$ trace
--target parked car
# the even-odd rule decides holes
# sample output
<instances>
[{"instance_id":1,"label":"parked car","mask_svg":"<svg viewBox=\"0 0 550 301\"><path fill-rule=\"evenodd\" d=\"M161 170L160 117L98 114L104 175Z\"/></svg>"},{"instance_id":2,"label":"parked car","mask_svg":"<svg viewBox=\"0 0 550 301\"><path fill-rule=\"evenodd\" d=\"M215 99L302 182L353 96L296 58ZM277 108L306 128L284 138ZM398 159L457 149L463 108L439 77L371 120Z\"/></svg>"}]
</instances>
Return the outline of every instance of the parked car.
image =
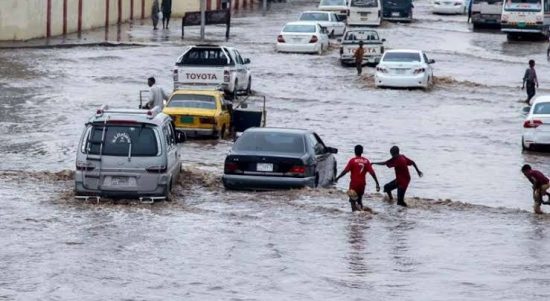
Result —
<instances>
[{"instance_id":1,"label":"parked car","mask_svg":"<svg viewBox=\"0 0 550 301\"><path fill-rule=\"evenodd\" d=\"M433 70L431 65L436 62L432 59L428 59L427 55L422 50L389 50L384 53L376 69L375 76L375 85L378 87L405 87L409 88L418 87L426 89L431 87L433 83Z\"/></svg>"},{"instance_id":2,"label":"parked car","mask_svg":"<svg viewBox=\"0 0 550 301\"><path fill-rule=\"evenodd\" d=\"M359 45L360 40L364 42L363 48L365 49L363 62L369 64L378 64L384 52L384 45L385 39L381 39L375 30L367 28L354 28L346 31L341 43L340 54L340 60L343 65L355 64L354 54Z\"/></svg>"},{"instance_id":3,"label":"parked car","mask_svg":"<svg viewBox=\"0 0 550 301\"><path fill-rule=\"evenodd\" d=\"M178 156L178 150L176 143L181 141L180 137L176 135L171 118L160 111L160 107L156 107L150 110L139 110L127 109L113 110L104 105L89 120L86 124L79 143L76 156L75 189L75 198L82 199L106 197L115 198L137 198L150 201L167 199L173 186L179 177L181 166Z\"/></svg>"},{"instance_id":4,"label":"parked car","mask_svg":"<svg viewBox=\"0 0 550 301\"><path fill-rule=\"evenodd\" d=\"M347 17L348 9L346 0L321 0L318 7L318 10L323 11L327 11L334 12L340 21L345 21Z\"/></svg>"},{"instance_id":5,"label":"parked car","mask_svg":"<svg viewBox=\"0 0 550 301\"><path fill-rule=\"evenodd\" d=\"M466 13L467 8L465 0L433 0L432 5L432 12L436 14L462 14Z\"/></svg>"},{"instance_id":6,"label":"parked car","mask_svg":"<svg viewBox=\"0 0 550 301\"><path fill-rule=\"evenodd\" d=\"M413 10L414 6L412 0L382 0L382 19L389 21L402 22L412 22L413 18Z\"/></svg>"},{"instance_id":7,"label":"parked car","mask_svg":"<svg viewBox=\"0 0 550 301\"><path fill-rule=\"evenodd\" d=\"M195 89L183 89L175 90L169 99L163 111L164 113L170 115L173 121L176 131L183 132L187 136L212 136L220 138L224 138L230 129L230 102L225 100L223 92L214 88L206 89L193 88Z\"/></svg>"},{"instance_id":8,"label":"parked car","mask_svg":"<svg viewBox=\"0 0 550 301\"><path fill-rule=\"evenodd\" d=\"M299 20L305 22L310 22L317 23L323 27L326 28L329 34L329 37L340 36L344 34L345 30L345 23L338 18L334 12L322 11L306 11L301 13Z\"/></svg>"},{"instance_id":9,"label":"parked car","mask_svg":"<svg viewBox=\"0 0 550 301\"><path fill-rule=\"evenodd\" d=\"M530 150L539 147L546 147L550 146L550 96L539 96L534 100L523 125L522 146L522 150Z\"/></svg>"},{"instance_id":10,"label":"parked car","mask_svg":"<svg viewBox=\"0 0 550 301\"><path fill-rule=\"evenodd\" d=\"M223 183L227 189L261 189L328 186L334 182L337 170L336 161L334 156L337 152L336 148L327 147L318 135L311 131L307 130L276 128L252 128L245 131L236 142L225 160Z\"/></svg>"},{"instance_id":11,"label":"parked car","mask_svg":"<svg viewBox=\"0 0 550 301\"><path fill-rule=\"evenodd\" d=\"M312 53L316 53L320 55L329 48L329 40L326 28L322 27L318 23L304 22L290 22L285 25L277 38L276 51L281 52L291 52Z\"/></svg>"},{"instance_id":12,"label":"parked car","mask_svg":"<svg viewBox=\"0 0 550 301\"><path fill-rule=\"evenodd\" d=\"M193 85L222 85L225 91L230 96L234 96L240 91L250 94L252 87L252 74L248 67L250 63L250 59L242 57L237 48L215 45L195 45L187 48L184 52L177 60L173 71L174 89L180 86Z\"/></svg>"}]
</instances>

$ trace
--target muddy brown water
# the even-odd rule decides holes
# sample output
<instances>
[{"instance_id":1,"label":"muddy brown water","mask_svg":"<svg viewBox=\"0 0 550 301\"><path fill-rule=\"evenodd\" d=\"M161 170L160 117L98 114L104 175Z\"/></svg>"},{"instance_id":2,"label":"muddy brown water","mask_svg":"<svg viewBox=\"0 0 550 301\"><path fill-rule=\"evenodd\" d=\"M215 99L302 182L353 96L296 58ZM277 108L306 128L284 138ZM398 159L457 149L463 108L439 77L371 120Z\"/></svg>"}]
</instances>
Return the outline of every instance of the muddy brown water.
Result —
<instances>
[{"instance_id":1,"label":"muddy brown water","mask_svg":"<svg viewBox=\"0 0 550 301\"><path fill-rule=\"evenodd\" d=\"M357 142L365 146L367 157L374 161L388 159L391 145L396 144L425 171L422 179L413 174L407 209L398 208L376 193L369 179L367 203L377 214L350 214L344 192L349 180L343 179L330 189L262 192L226 192L221 185L222 163L232 141L189 141L181 146L184 175L174 192L174 201L148 205L132 201L76 202L72 197L75 149L85 120L103 103L123 107L135 107L147 76L154 75L163 87L170 88L170 69L185 44L197 44L198 30L187 31L190 40L180 41L176 30L154 33L147 27L134 26L123 33L130 41L155 43L156 47L85 47L65 49L37 49L1 50L0 55L0 188L2 199L0 203L0 300L177 300L546 300L550 299L549 217L531 215L530 188L518 169L526 162L550 174L548 153L522 153L520 145L524 91L519 89L527 59L535 58L541 83L539 94L548 93L550 69L545 57L547 44L539 42L507 42L504 35L491 31L471 32L464 16L433 16L424 0L415 2L415 22L408 24L384 24L379 30L390 48L424 48L435 61L436 86L431 91L374 89L372 81L373 68L365 68L363 77L355 76L355 69L340 67L335 46L323 56L274 53L274 42L283 23L295 19L301 10L315 8L313 3L276 4L266 18L254 11L240 12L233 20L232 37L227 44L237 46L243 55L252 59L254 93L268 96L268 125L315 129L328 145L337 147L339 168L343 167ZM208 27L207 32L210 41L223 41L223 27ZM393 171L382 167L375 168L382 184L393 178Z\"/></svg>"}]
</instances>

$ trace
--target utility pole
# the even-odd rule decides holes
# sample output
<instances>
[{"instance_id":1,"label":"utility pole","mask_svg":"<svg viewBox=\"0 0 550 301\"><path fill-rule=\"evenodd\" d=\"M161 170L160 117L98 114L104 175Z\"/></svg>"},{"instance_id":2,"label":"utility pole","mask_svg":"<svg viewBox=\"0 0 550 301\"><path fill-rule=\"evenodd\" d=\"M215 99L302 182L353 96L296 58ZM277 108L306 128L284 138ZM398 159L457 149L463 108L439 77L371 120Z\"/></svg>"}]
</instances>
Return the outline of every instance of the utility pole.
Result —
<instances>
[{"instance_id":1,"label":"utility pole","mask_svg":"<svg viewBox=\"0 0 550 301\"><path fill-rule=\"evenodd\" d=\"M262 15L264 16L266 15L267 7L267 0L263 0L263 4Z\"/></svg>"},{"instance_id":2,"label":"utility pole","mask_svg":"<svg viewBox=\"0 0 550 301\"><path fill-rule=\"evenodd\" d=\"M205 18L206 0L200 0L201 26L200 33L201 41L204 41L205 37L205 28L206 22Z\"/></svg>"}]
</instances>

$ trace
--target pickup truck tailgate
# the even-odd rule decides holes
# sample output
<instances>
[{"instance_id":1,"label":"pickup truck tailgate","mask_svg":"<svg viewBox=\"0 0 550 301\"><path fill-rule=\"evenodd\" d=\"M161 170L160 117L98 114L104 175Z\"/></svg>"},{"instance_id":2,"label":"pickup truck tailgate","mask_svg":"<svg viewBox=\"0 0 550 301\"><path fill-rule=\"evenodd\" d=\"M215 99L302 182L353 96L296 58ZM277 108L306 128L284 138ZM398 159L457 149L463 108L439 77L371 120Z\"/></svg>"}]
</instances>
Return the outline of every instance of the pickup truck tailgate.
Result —
<instances>
[{"instance_id":1,"label":"pickup truck tailgate","mask_svg":"<svg viewBox=\"0 0 550 301\"><path fill-rule=\"evenodd\" d=\"M181 84L222 84L224 81L224 68L198 67L177 67L174 71L174 82Z\"/></svg>"}]
</instances>

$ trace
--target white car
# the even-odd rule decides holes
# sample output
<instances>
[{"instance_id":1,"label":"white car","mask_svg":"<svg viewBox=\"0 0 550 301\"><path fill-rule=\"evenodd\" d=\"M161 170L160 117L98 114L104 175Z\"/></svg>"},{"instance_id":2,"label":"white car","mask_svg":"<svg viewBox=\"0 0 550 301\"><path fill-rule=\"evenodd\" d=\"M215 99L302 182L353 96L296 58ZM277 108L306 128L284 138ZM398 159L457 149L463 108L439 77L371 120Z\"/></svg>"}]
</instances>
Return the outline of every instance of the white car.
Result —
<instances>
[{"instance_id":1,"label":"white car","mask_svg":"<svg viewBox=\"0 0 550 301\"><path fill-rule=\"evenodd\" d=\"M432 5L432 12L436 14L464 14L466 11L466 5L465 0L433 0Z\"/></svg>"},{"instance_id":2,"label":"white car","mask_svg":"<svg viewBox=\"0 0 550 301\"><path fill-rule=\"evenodd\" d=\"M305 22L311 22L319 24L327 29L328 33L329 33L329 37L340 36L344 34L345 30L345 23L339 20L335 13L331 12L323 11L304 11L300 16L299 20Z\"/></svg>"},{"instance_id":3,"label":"white car","mask_svg":"<svg viewBox=\"0 0 550 301\"><path fill-rule=\"evenodd\" d=\"M383 55L376 69L375 76L375 87L395 87L412 88L417 87L427 89L433 84L433 70L431 64L435 63L434 59L429 59L423 51L417 50L388 50Z\"/></svg>"},{"instance_id":4,"label":"white car","mask_svg":"<svg viewBox=\"0 0 550 301\"><path fill-rule=\"evenodd\" d=\"M537 146L550 146L550 96L540 96L535 99L523 124L522 147L523 150L529 150Z\"/></svg>"},{"instance_id":5,"label":"white car","mask_svg":"<svg viewBox=\"0 0 550 301\"><path fill-rule=\"evenodd\" d=\"M347 1L345 0L321 0L319 5L318 8L320 11L328 11L333 12L338 16L339 20L343 21L346 19L348 11Z\"/></svg>"},{"instance_id":6,"label":"white car","mask_svg":"<svg viewBox=\"0 0 550 301\"><path fill-rule=\"evenodd\" d=\"M324 50L327 50L329 46L329 40L326 28L323 27L316 23L308 22L290 22L285 25L277 38L276 51L279 52L289 52L312 53L322 54Z\"/></svg>"}]
</instances>

